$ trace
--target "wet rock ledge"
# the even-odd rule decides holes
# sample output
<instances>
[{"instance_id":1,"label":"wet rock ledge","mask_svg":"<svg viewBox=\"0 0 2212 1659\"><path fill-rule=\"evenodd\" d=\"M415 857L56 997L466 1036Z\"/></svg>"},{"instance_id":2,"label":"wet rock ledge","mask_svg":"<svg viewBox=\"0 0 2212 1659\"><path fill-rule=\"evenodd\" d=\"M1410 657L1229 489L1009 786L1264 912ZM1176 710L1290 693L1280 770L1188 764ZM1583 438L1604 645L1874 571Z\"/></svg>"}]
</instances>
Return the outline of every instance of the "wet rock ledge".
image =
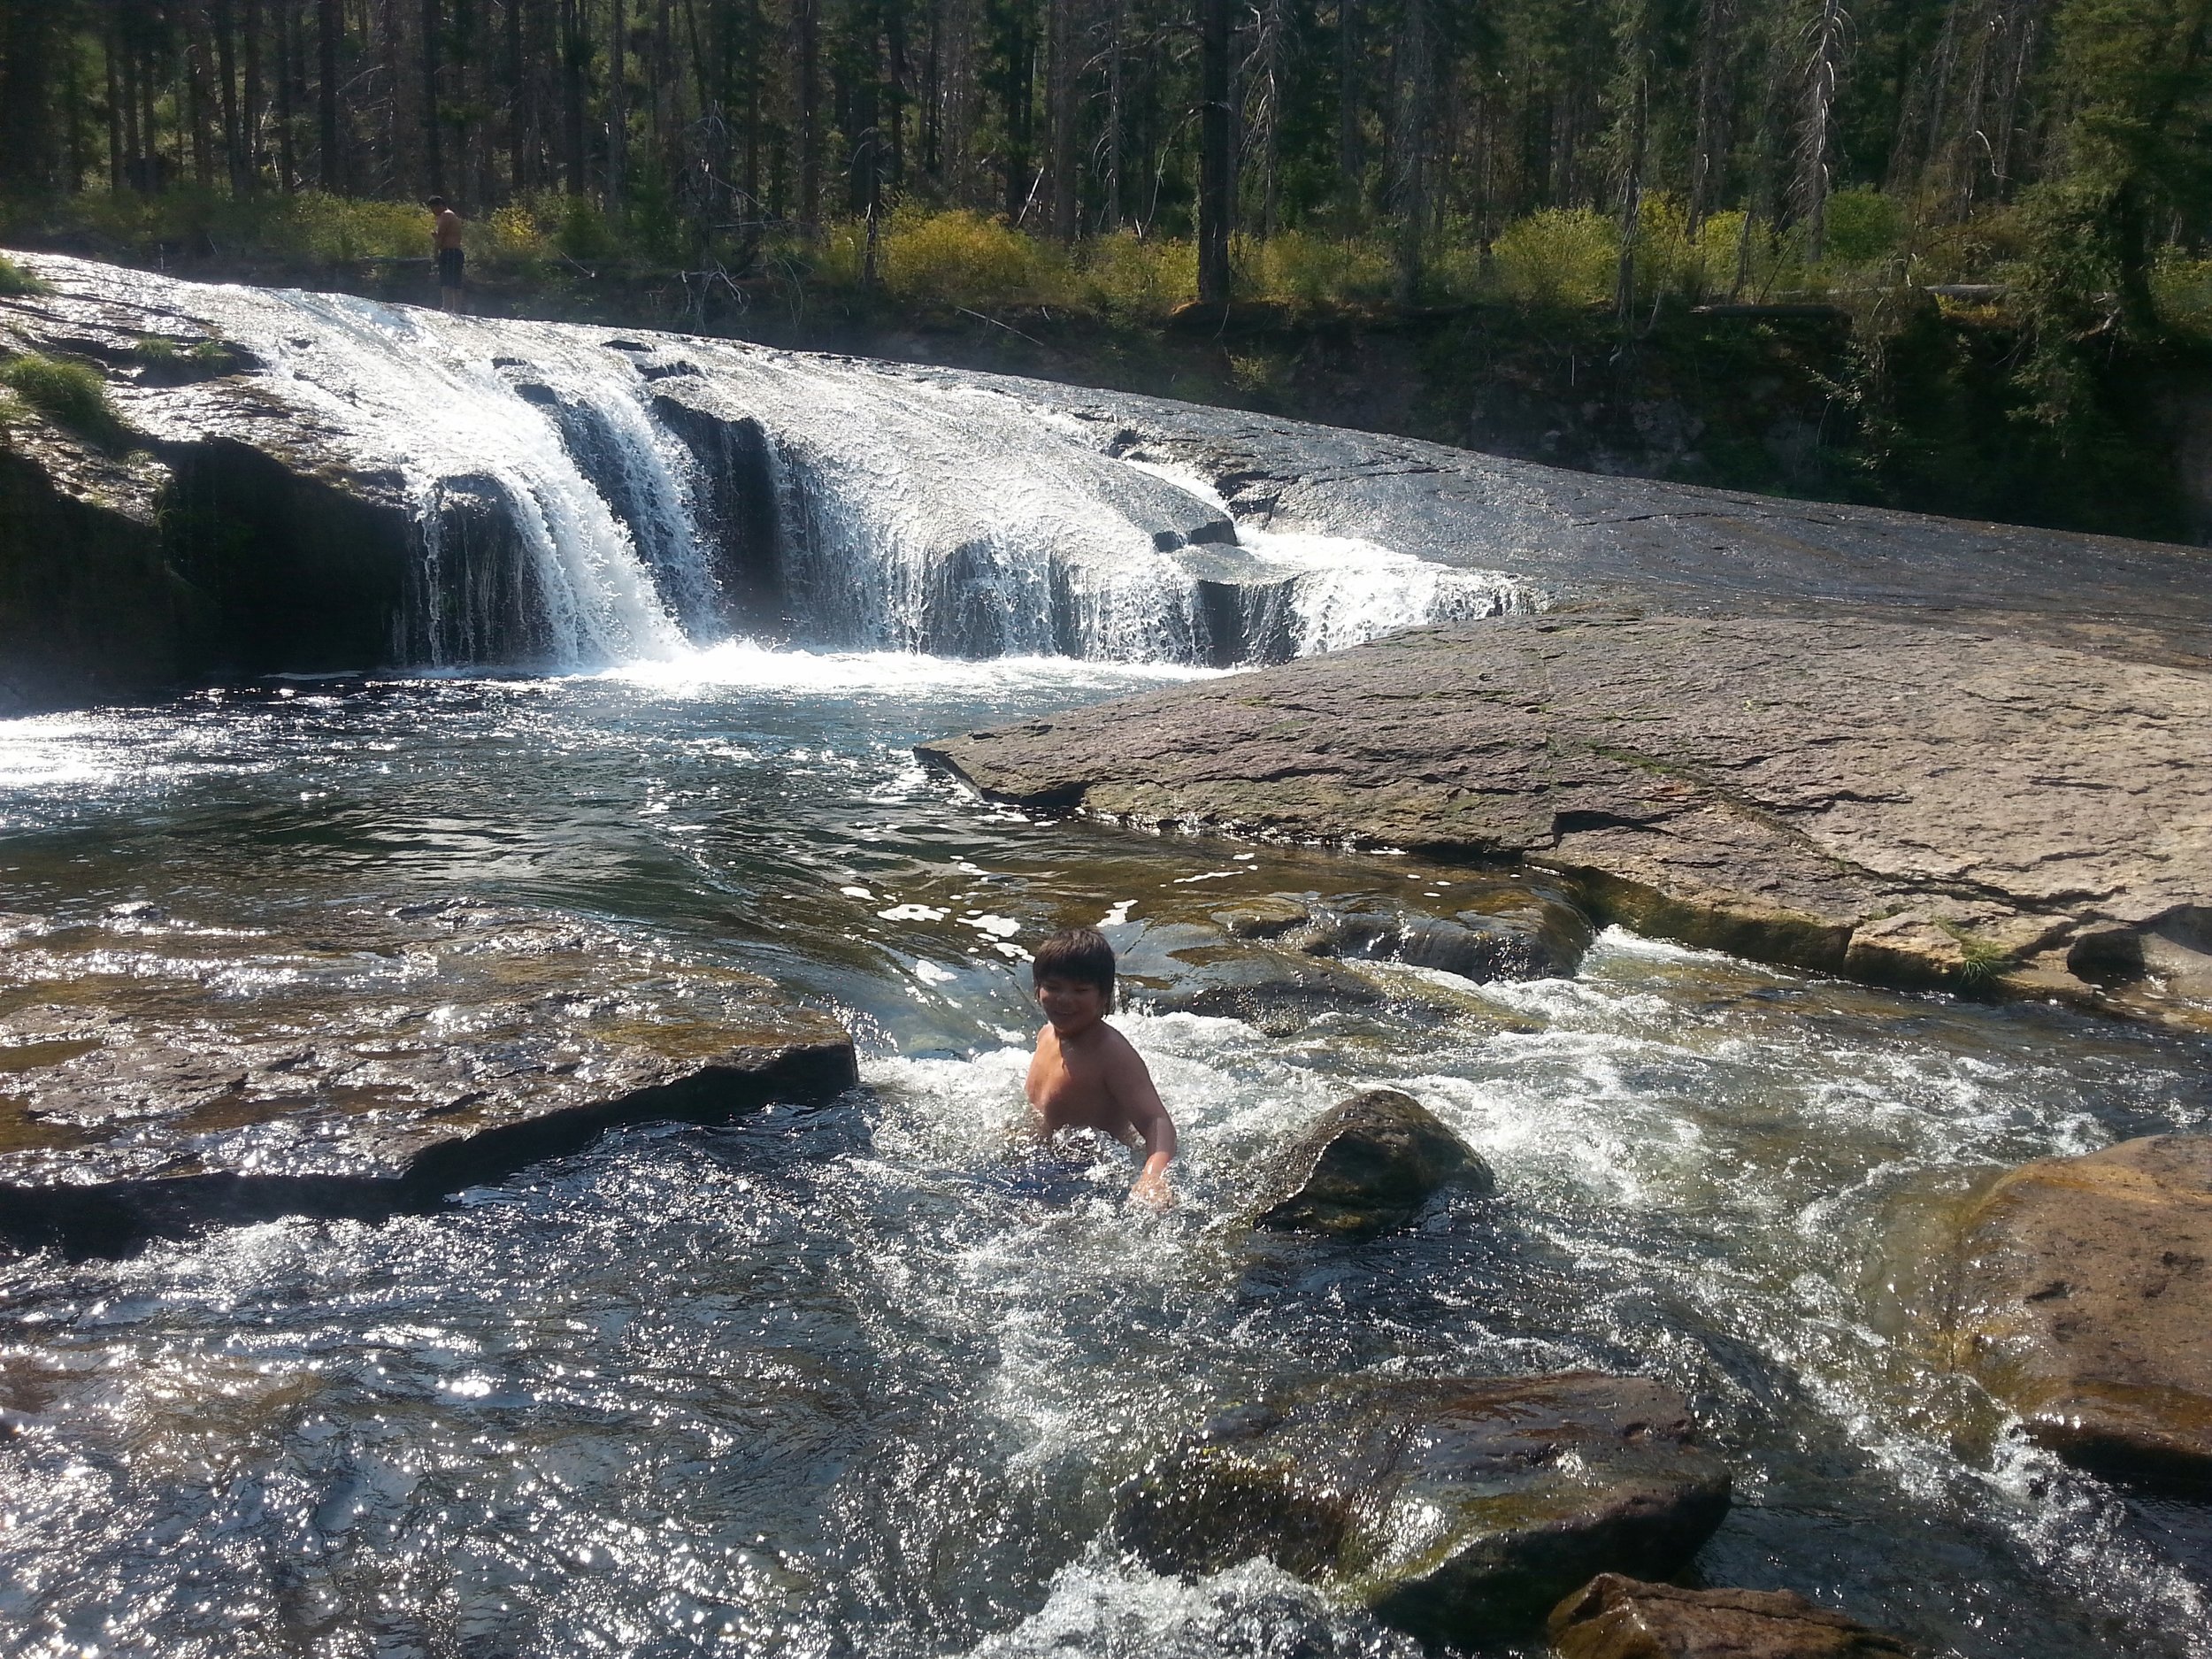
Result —
<instances>
[{"instance_id":1,"label":"wet rock ledge","mask_svg":"<svg viewBox=\"0 0 2212 1659\"><path fill-rule=\"evenodd\" d=\"M1355 649L925 745L920 754L995 801L1156 827L1406 849L1445 857L1517 862L1555 873L1597 918L1757 959L1877 980L2184 1005L2212 1001L2212 674L2060 646L2035 637L1855 617L1675 617L1624 613L1510 618L1415 631Z\"/></svg>"},{"instance_id":2,"label":"wet rock ledge","mask_svg":"<svg viewBox=\"0 0 2212 1659\"><path fill-rule=\"evenodd\" d=\"M74 1254L117 1254L153 1238L295 1214L370 1220L436 1206L456 1191L584 1148L610 1127L649 1121L718 1122L775 1102L810 1106L831 1100L857 1081L850 1036L828 1015L789 1002L769 981L726 967L675 961L576 919L457 901L326 918L327 933L253 941L242 962L237 938L132 905L93 919L0 917L0 1239L20 1247L58 1246ZM254 987L211 1006L206 983Z\"/></svg>"}]
</instances>

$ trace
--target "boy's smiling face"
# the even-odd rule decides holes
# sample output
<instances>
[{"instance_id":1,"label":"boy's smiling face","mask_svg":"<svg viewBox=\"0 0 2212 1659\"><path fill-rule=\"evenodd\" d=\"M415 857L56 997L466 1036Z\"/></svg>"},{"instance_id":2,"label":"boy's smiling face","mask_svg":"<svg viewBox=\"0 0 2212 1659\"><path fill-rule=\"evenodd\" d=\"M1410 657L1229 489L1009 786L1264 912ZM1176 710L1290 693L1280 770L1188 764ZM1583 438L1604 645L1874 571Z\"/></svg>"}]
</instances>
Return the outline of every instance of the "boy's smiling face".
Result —
<instances>
[{"instance_id":1,"label":"boy's smiling face","mask_svg":"<svg viewBox=\"0 0 2212 1659\"><path fill-rule=\"evenodd\" d=\"M1078 1033L1098 1023L1107 1011L1108 994L1094 982L1049 974L1037 981L1035 997L1056 1033L1063 1038Z\"/></svg>"}]
</instances>

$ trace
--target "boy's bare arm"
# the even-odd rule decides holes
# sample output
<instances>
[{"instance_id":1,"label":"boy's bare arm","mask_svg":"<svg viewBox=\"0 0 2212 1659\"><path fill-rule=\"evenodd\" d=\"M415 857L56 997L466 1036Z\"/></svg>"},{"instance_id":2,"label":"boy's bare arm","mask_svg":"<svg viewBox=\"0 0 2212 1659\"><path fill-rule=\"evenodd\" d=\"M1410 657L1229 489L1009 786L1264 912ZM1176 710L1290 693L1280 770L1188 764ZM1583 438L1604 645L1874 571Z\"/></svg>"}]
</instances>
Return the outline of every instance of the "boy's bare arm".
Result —
<instances>
[{"instance_id":1,"label":"boy's bare arm","mask_svg":"<svg viewBox=\"0 0 2212 1659\"><path fill-rule=\"evenodd\" d=\"M1133 1129L1141 1139L1146 1160L1133 1190L1154 1202L1171 1202L1164 1177L1179 1148L1177 1130L1140 1055L1124 1040L1112 1049L1107 1069L1107 1080L1113 1095Z\"/></svg>"}]
</instances>

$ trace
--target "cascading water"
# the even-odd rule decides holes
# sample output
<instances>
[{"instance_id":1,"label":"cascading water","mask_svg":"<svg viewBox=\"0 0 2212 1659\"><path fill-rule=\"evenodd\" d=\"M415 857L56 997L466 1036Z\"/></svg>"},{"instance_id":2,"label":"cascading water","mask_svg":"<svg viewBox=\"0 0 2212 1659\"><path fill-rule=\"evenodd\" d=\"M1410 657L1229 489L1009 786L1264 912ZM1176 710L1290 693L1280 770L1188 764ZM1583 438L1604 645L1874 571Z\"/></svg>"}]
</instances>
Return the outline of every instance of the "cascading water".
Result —
<instances>
[{"instance_id":1,"label":"cascading water","mask_svg":"<svg viewBox=\"0 0 2212 1659\"><path fill-rule=\"evenodd\" d=\"M640 554L634 531L578 465L551 412L526 400L501 372L503 327L337 296L259 294L227 310L223 323L260 359L287 401L322 417L368 450L362 460L393 467L403 476L423 542L422 638L467 645L484 639L500 618L463 615L457 628L448 612L469 608L467 583L452 570L444 533L457 479L491 485L508 524L526 551L534 609L526 631L543 647L544 666L569 668L680 653L686 640ZM661 472L649 498L669 503L675 490L633 401L609 396L615 376L555 331L546 331L533 371L600 411L641 473ZM426 666L445 666L434 648Z\"/></svg>"},{"instance_id":2,"label":"cascading water","mask_svg":"<svg viewBox=\"0 0 2212 1659\"><path fill-rule=\"evenodd\" d=\"M1406 626L1532 608L1534 597L1506 574L1448 569L1361 541L1240 527L1209 480L1102 453L1079 424L990 387L705 339L452 316L348 298L232 288L207 292L212 323L256 357L273 397L322 426L352 466L401 477L420 554L394 657L411 666L507 665L566 670L668 658L733 635L763 634L818 648L1225 665L1340 648ZM738 546L730 522L753 514L772 527L764 545ZM758 434L749 465L718 437L741 426Z\"/></svg>"}]
</instances>

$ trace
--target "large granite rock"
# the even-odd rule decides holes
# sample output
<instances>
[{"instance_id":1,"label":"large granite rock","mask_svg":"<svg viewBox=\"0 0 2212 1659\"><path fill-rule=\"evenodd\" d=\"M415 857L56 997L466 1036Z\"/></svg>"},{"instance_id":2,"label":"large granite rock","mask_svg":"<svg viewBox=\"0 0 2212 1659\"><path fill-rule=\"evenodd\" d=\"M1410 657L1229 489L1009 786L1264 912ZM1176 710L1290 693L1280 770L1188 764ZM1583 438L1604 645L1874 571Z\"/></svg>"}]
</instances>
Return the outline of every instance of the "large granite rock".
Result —
<instances>
[{"instance_id":1,"label":"large granite rock","mask_svg":"<svg viewBox=\"0 0 2212 1659\"><path fill-rule=\"evenodd\" d=\"M828 1016L792 1004L763 979L725 968L672 961L570 919L456 901L333 918L332 936L266 942L257 963L221 974L251 990L214 997L196 983L194 931L140 905L87 923L11 916L0 926L0 1238L102 1252L202 1226L297 1213L372 1217L435 1203L450 1192L585 1145L610 1126L650 1120L718 1121L773 1101L817 1104L856 1081L850 1037Z\"/></svg>"},{"instance_id":2,"label":"large granite rock","mask_svg":"<svg viewBox=\"0 0 2212 1659\"><path fill-rule=\"evenodd\" d=\"M1907 1644L1790 1592L1763 1592L1728 1588L1694 1590L1604 1573L1560 1603L1548 1622L1555 1659L1910 1659Z\"/></svg>"},{"instance_id":3,"label":"large granite rock","mask_svg":"<svg viewBox=\"0 0 2212 1659\"><path fill-rule=\"evenodd\" d=\"M1916 1240L1930 1257L1923 1281L1908 1292L1921 1344L1942 1363L1977 1379L2043 1444L2091 1470L2166 1488L2212 1494L2212 1136L2164 1135L2131 1141L2087 1156L2043 1160L2008 1171Z\"/></svg>"},{"instance_id":4,"label":"large granite rock","mask_svg":"<svg viewBox=\"0 0 2212 1659\"><path fill-rule=\"evenodd\" d=\"M1425 1641L1472 1645L1533 1630L1560 1597L1601 1571L1665 1577L1685 1566L1726 1513L1731 1479L1720 1460L1694 1444L1694 1425L1679 1396L1645 1379L1573 1373L1532 1379L1354 1379L1291 1402L1237 1408L1158 1459L1120 1494L1114 1529L1119 1541L1157 1571L1195 1575L1262 1555L1356 1602Z\"/></svg>"},{"instance_id":5,"label":"large granite rock","mask_svg":"<svg viewBox=\"0 0 2212 1659\"><path fill-rule=\"evenodd\" d=\"M1873 613L2016 634L2145 660L2204 661L2212 652L2212 554L2196 549L1574 472L1426 442L1119 393L1004 380L995 381L1056 417L1079 419L1108 453L1202 474L1227 501L1241 526L1357 537L1446 566L1500 572L1558 605L1623 603L1668 612ZM956 387L977 379L956 371L907 369L898 374Z\"/></svg>"},{"instance_id":6,"label":"large granite rock","mask_svg":"<svg viewBox=\"0 0 2212 1659\"><path fill-rule=\"evenodd\" d=\"M1369 1236L1408 1223L1435 1194L1449 1184L1484 1193L1495 1189L1495 1177L1486 1162L1418 1101L1398 1090L1371 1088L1330 1107L1284 1154L1254 1214L1254 1225L1270 1230L1315 1233L1354 1238Z\"/></svg>"},{"instance_id":7,"label":"large granite rock","mask_svg":"<svg viewBox=\"0 0 2212 1659\"><path fill-rule=\"evenodd\" d=\"M2162 950L2199 937L2202 897L2212 891L2212 675L2002 636L1858 618L1578 616L1506 619L1415 631L1356 649L926 745L921 752L994 799L1151 826L1407 849L1447 857L1519 860L1565 877L1600 918L1757 958L1876 979L1980 987L2011 972L2020 989L2094 998L2113 977L2155 987Z\"/></svg>"}]
</instances>

